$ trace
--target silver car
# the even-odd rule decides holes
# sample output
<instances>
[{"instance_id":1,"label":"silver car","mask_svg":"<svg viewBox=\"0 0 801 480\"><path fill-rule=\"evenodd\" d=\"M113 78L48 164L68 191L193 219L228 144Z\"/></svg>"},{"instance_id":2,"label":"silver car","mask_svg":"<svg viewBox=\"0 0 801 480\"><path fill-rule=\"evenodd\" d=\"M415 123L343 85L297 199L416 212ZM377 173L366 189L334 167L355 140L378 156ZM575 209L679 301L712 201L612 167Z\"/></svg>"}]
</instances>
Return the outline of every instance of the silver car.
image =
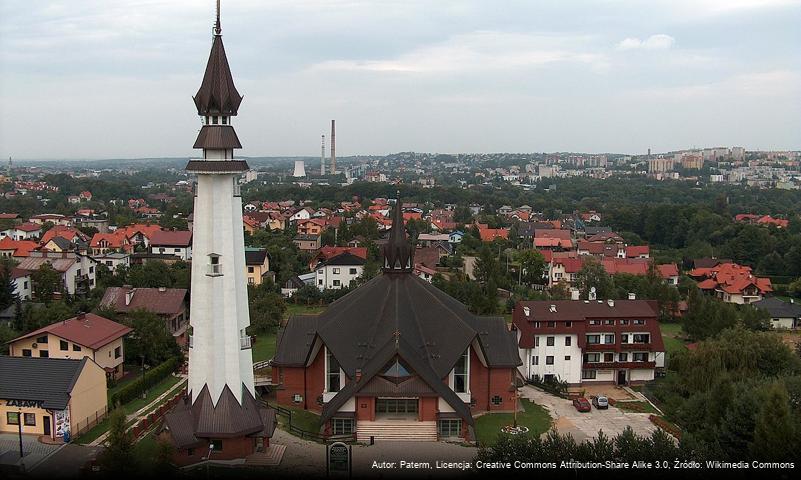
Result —
<instances>
[{"instance_id":1,"label":"silver car","mask_svg":"<svg viewBox=\"0 0 801 480\"><path fill-rule=\"evenodd\" d=\"M609 405L607 396L596 396L592 398L592 402L593 406L597 409L607 409Z\"/></svg>"}]
</instances>

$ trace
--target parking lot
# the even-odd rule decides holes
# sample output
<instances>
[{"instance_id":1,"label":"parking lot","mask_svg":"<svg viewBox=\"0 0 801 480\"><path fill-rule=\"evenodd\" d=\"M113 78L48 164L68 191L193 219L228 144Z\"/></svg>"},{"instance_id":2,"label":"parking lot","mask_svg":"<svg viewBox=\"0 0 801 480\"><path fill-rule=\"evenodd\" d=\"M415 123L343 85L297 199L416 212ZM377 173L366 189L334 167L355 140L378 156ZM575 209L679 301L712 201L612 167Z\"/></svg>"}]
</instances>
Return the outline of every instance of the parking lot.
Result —
<instances>
[{"instance_id":1,"label":"parking lot","mask_svg":"<svg viewBox=\"0 0 801 480\"><path fill-rule=\"evenodd\" d=\"M610 437L618 435L629 425L637 435L647 436L658 428L649 419L646 413L625 412L612 406L605 410L598 410L593 407L591 412L581 413L574 408L571 401L544 392L527 385L521 388L521 397L529 399L547 409L554 420L554 426L560 433L572 435L576 441L580 442L596 436L600 430Z\"/></svg>"}]
</instances>

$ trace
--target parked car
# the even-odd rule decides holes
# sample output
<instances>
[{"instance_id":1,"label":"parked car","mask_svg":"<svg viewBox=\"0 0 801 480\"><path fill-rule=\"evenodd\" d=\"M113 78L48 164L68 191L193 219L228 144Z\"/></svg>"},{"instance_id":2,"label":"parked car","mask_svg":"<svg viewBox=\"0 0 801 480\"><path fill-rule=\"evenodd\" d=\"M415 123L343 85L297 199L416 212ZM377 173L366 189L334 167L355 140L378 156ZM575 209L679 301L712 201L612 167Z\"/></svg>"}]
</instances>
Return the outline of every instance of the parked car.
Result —
<instances>
[{"instance_id":1,"label":"parked car","mask_svg":"<svg viewBox=\"0 0 801 480\"><path fill-rule=\"evenodd\" d=\"M608 409L609 404L608 399L606 396L600 395L601 396L596 396L592 397L592 405L597 409Z\"/></svg>"},{"instance_id":2,"label":"parked car","mask_svg":"<svg viewBox=\"0 0 801 480\"><path fill-rule=\"evenodd\" d=\"M591 412L591 407L590 403L585 397L580 397L573 400L573 405L577 411L582 412Z\"/></svg>"}]
</instances>

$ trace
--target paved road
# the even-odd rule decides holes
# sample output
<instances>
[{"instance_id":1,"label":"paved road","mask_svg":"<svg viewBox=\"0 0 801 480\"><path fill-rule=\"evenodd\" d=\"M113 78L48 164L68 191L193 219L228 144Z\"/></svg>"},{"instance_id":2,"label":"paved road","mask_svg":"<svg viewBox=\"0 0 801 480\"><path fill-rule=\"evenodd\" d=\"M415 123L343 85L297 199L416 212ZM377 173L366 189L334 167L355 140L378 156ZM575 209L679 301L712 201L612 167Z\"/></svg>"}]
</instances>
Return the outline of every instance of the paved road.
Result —
<instances>
[{"instance_id":1,"label":"paved road","mask_svg":"<svg viewBox=\"0 0 801 480\"><path fill-rule=\"evenodd\" d=\"M53 445L41 443L36 435L23 435L23 463L29 468L38 464L51 455L58 451L63 445ZM0 455L6 460L16 462L18 461L19 443L19 434L3 433L0 436Z\"/></svg>"},{"instance_id":2,"label":"paved road","mask_svg":"<svg viewBox=\"0 0 801 480\"><path fill-rule=\"evenodd\" d=\"M560 433L572 435L577 442L596 436L601 429L610 438L622 432L629 425L637 434L645 436L649 435L658 428L649 419L647 414L643 413L625 412L615 407L610 406L608 410L598 410L593 407L592 412L580 413L572 406L572 402L555 396L526 385L521 390L521 397L529 399L547 409L554 420L554 426Z\"/></svg>"},{"instance_id":3,"label":"paved road","mask_svg":"<svg viewBox=\"0 0 801 480\"><path fill-rule=\"evenodd\" d=\"M67 444L63 448L34 468L31 472L32 475L43 478L76 478L80 476L80 469L92 459L96 457L102 448L97 446L86 446L74 444Z\"/></svg>"},{"instance_id":4,"label":"paved road","mask_svg":"<svg viewBox=\"0 0 801 480\"><path fill-rule=\"evenodd\" d=\"M385 442L378 441L375 445L353 445L354 477L408 478L413 476L430 477L445 477L456 476L461 472L457 469L436 469L436 461L471 461L477 452L476 448L441 442L405 442L401 441ZM299 478L325 476L325 445L302 440L278 428L270 442L287 446L280 466L270 467L268 471L290 474ZM428 463L430 468L401 468L400 461ZM386 467L394 462L394 466ZM379 468L382 464L385 468Z\"/></svg>"}]
</instances>

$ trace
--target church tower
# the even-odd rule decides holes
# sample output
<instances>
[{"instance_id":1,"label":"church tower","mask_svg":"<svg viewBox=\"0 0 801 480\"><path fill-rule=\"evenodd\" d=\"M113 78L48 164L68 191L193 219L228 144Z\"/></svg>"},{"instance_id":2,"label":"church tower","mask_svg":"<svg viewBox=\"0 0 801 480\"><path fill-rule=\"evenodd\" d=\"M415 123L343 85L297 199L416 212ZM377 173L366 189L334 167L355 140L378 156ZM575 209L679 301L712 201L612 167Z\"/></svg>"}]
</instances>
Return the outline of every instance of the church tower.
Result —
<instances>
[{"instance_id":1,"label":"church tower","mask_svg":"<svg viewBox=\"0 0 801 480\"><path fill-rule=\"evenodd\" d=\"M210 55L201 85L193 99L203 124L194 145L194 149L202 149L202 159L188 161L187 171L197 174L197 188L195 196L190 316L193 333L189 356L189 390L193 403L206 387L215 406L224 390L228 388L241 405L243 391L255 396L250 339L246 334L246 328L250 325L246 286L242 202L238 188L239 175L249 169L247 162L234 159L234 150L242 147L232 124L242 100L234 84L222 41L219 2Z\"/></svg>"}]
</instances>

